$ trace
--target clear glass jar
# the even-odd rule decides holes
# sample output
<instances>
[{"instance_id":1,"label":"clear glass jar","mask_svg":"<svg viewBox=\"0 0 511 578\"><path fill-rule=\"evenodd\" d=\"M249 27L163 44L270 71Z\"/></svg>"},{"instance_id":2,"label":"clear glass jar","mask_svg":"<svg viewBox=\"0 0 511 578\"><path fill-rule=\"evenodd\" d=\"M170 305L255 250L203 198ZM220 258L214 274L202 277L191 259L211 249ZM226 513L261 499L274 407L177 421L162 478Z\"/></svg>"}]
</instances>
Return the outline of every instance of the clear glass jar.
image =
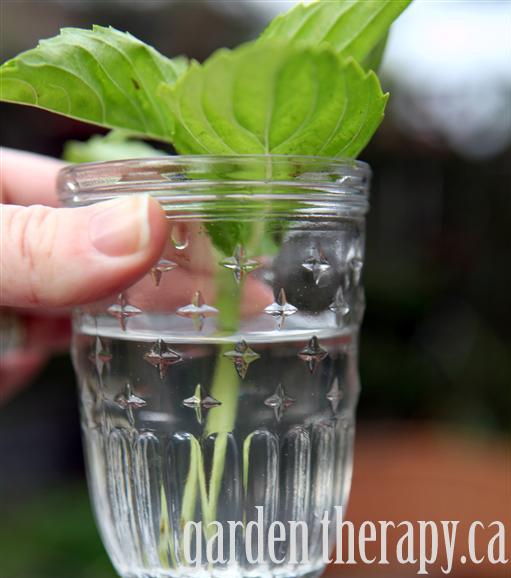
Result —
<instances>
[{"instance_id":1,"label":"clear glass jar","mask_svg":"<svg viewBox=\"0 0 511 578\"><path fill-rule=\"evenodd\" d=\"M59 183L60 198L66 206L79 206L126 195L148 193L160 200L169 220L169 242L161 258L146 276L120 294L75 310L73 357L79 384L84 441L92 500L103 541L119 574L125 578L151 578L195 576L317 576L324 568L321 518L347 501L351 475L355 409L359 391L357 345L364 304L361 277L364 254L364 220L368 205L369 167L359 162L309 157L265 156L215 157L197 156L87 164L63 169ZM283 522L287 539L276 543L272 557L267 535L273 521ZM294 552L289 522L306 522L306 542L299 535ZM191 521L204 523L195 533ZM213 536L222 530L223 545Z\"/></svg>"}]
</instances>

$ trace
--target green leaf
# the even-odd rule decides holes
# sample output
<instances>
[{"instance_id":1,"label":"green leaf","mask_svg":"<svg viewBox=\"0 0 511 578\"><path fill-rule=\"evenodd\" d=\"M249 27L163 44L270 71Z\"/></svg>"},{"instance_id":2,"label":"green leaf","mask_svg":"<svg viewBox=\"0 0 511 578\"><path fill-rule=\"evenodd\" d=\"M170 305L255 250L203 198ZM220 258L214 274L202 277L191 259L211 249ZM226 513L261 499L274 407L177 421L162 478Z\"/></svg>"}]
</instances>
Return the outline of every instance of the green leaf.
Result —
<instances>
[{"instance_id":1,"label":"green leaf","mask_svg":"<svg viewBox=\"0 0 511 578\"><path fill-rule=\"evenodd\" d=\"M269 42L244 45L232 51L219 50L202 65L195 64L171 87L162 87L162 97L167 99L175 120L174 146L182 154L286 154L355 157L365 146L381 122L387 98L382 92L378 79L373 72L366 73L353 59L343 60L327 47L318 48Z\"/></svg>"},{"instance_id":2,"label":"green leaf","mask_svg":"<svg viewBox=\"0 0 511 578\"><path fill-rule=\"evenodd\" d=\"M131 135L120 129L112 131L106 135L94 135L85 142L79 141L68 141L65 145L62 157L65 160L72 163L78 163L152 157L166 155L167 153L161 150L157 149L142 141L131 139Z\"/></svg>"},{"instance_id":3,"label":"green leaf","mask_svg":"<svg viewBox=\"0 0 511 578\"><path fill-rule=\"evenodd\" d=\"M379 69L384 56L389 34L387 33L376 45L371 51L364 59L362 63L363 68L367 70L372 70L378 72Z\"/></svg>"},{"instance_id":4,"label":"green leaf","mask_svg":"<svg viewBox=\"0 0 511 578\"><path fill-rule=\"evenodd\" d=\"M157 89L161 83L173 84L189 65L184 58L168 59L146 44L130 35L111 28L94 26L92 30L69 28L62 29L58 36L40 42L38 46L4 63L0 68L0 98L5 101L30 105L109 128L127 129L134 133L170 142L174 123L168 111L163 110L157 95Z\"/></svg>"},{"instance_id":5,"label":"green leaf","mask_svg":"<svg viewBox=\"0 0 511 578\"><path fill-rule=\"evenodd\" d=\"M207 229L210 236L214 241L215 245L220 251L226 255L233 255L236 245L241 244L243 239L247 236L247 232L250 228L249 223L245 223L240 221L234 220L224 221L210 221L206 223Z\"/></svg>"},{"instance_id":6,"label":"green leaf","mask_svg":"<svg viewBox=\"0 0 511 578\"><path fill-rule=\"evenodd\" d=\"M299 4L289 11L276 17L262 34L257 42L262 43L268 40L276 39L290 43L306 43L312 46L317 46L326 43L343 58L352 57L359 62L363 62L387 33L392 23L413 0L324 0L314 2L307 5Z\"/></svg>"}]
</instances>

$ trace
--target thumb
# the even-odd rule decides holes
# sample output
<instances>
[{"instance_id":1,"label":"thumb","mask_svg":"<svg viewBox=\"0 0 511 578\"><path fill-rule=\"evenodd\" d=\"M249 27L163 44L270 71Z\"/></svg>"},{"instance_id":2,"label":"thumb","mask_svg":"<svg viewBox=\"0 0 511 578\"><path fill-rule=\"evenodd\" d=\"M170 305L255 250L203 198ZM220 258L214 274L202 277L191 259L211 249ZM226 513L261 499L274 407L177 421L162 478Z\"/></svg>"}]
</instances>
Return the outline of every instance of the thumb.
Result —
<instances>
[{"instance_id":1,"label":"thumb","mask_svg":"<svg viewBox=\"0 0 511 578\"><path fill-rule=\"evenodd\" d=\"M164 213L159 204L148 196L139 196L121 200L117 199L81 208L63 208L55 209L38 205L26 207L11 205L1 205L1 220L2 238L0 260L0 304L19 307L36 306L54 307L75 305L102 298L111 293L119 291L134 282L146 272L162 253L167 233L167 226Z\"/></svg>"}]
</instances>

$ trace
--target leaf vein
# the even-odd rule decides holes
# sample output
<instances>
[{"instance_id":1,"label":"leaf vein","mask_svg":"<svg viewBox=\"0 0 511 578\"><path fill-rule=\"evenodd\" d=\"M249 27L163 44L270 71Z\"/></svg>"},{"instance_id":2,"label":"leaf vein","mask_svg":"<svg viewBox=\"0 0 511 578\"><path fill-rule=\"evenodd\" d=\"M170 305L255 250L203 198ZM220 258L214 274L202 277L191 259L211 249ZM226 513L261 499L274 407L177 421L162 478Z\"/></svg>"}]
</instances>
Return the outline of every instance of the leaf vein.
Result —
<instances>
[{"instance_id":1,"label":"leaf vein","mask_svg":"<svg viewBox=\"0 0 511 578\"><path fill-rule=\"evenodd\" d=\"M277 145L271 148L274 150L280 148L290 141L303 130L304 126L306 126L309 122L317 108L319 89L317 78L315 76L314 89L314 96L313 101L310 107L306 116L300 124L299 126L294 129L291 135L286 138Z\"/></svg>"},{"instance_id":2,"label":"leaf vein","mask_svg":"<svg viewBox=\"0 0 511 578\"><path fill-rule=\"evenodd\" d=\"M44 63L42 64L34 64L26 65L35 68L51 68L62 71L68 74L73 77L79 82L84 85L94 94L98 101L99 105L101 109L101 122L104 123L106 122L106 113L103 101L100 94L87 82L83 78L79 77L76 73L66 67L59 65L48 63Z\"/></svg>"},{"instance_id":3,"label":"leaf vein","mask_svg":"<svg viewBox=\"0 0 511 578\"><path fill-rule=\"evenodd\" d=\"M139 105L114 79L99 59L87 48L75 42L67 42L66 45L78 48L86 52L100 67L103 71L105 75L124 97L127 101L131 103L137 111L142 125L145 132L149 131L146 119ZM114 48L109 42L108 46ZM101 42L103 40L97 39ZM103 44L107 44L104 41Z\"/></svg>"},{"instance_id":4,"label":"leaf vein","mask_svg":"<svg viewBox=\"0 0 511 578\"><path fill-rule=\"evenodd\" d=\"M204 98L205 94L204 87L204 81L201 87L200 95L200 99L199 106L200 104L200 109L207 124L211 131L220 141L224 143L229 150L234 154L236 154L236 152L226 141L220 134L217 130L209 116L205 108L204 103Z\"/></svg>"},{"instance_id":5,"label":"leaf vein","mask_svg":"<svg viewBox=\"0 0 511 578\"><path fill-rule=\"evenodd\" d=\"M342 52L347 51L349 47L355 43L363 34L364 32L370 25L383 11L387 9L387 3L384 3L380 8L380 9L373 13L371 17L367 20L365 22L358 31L357 33L350 37L346 43L342 47ZM326 36L325 39L326 42Z\"/></svg>"},{"instance_id":6,"label":"leaf vein","mask_svg":"<svg viewBox=\"0 0 511 578\"><path fill-rule=\"evenodd\" d=\"M176 113L179 119L181 126L190 136L196 143L200 149L205 150L209 155L214 153L207 147L197 138L192 130L184 119L181 109L180 99L181 99L183 95L181 95L179 100L176 104Z\"/></svg>"},{"instance_id":7,"label":"leaf vein","mask_svg":"<svg viewBox=\"0 0 511 578\"><path fill-rule=\"evenodd\" d=\"M317 153L319 156L333 140L338 132L345 118L347 112L349 100L348 87L345 73L340 75L343 82L344 100L344 104L342 112L339 117L335 126L332 130L329 136L323 144Z\"/></svg>"},{"instance_id":8,"label":"leaf vein","mask_svg":"<svg viewBox=\"0 0 511 578\"><path fill-rule=\"evenodd\" d=\"M158 117L158 122L162 137L169 134L168 127L165 126L166 124L165 118L157 102L152 96L153 92L141 78L138 67L134 63L128 53L122 48L113 44L106 38L98 37L97 39L121 54L129 64L133 71L137 72L137 78L143 88L151 107ZM152 51L148 50L148 47L141 43L140 47L144 48L146 52L150 55L151 60L155 68L162 79L167 83L160 70L156 65L156 61L153 57ZM138 42L135 38L134 40Z\"/></svg>"},{"instance_id":9,"label":"leaf vein","mask_svg":"<svg viewBox=\"0 0 511 578\"><path fill-rule=\"evenodd\" d=\"M351 144L356 141L362 132L362 131L366 125L369 112L369 108L367 105L367 100L370 98L367 94L366 99L366 105L364 108L364 116L363 120L359 124L359 129L347 143L338 151L337 155L341 155L346 149L348 149Z\"/></svg>"}]
</instances>

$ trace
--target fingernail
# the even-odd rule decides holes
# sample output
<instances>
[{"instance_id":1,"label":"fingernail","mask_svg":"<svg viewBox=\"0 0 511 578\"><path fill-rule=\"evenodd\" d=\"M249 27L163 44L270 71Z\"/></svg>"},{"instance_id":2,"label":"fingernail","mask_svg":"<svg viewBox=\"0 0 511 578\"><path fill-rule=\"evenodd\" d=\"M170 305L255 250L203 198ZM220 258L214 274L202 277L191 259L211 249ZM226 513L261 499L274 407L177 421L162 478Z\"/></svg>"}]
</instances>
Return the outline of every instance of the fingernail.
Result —
<instances>
[{"instance_id":1,"label":"fingernail","mask_svg":"<svg viewBox=\"0 0 511 578\"><path fill-rule=\"evenodd\" d=\"M92 243L99 252L109 256L126 256L143 250L148 246L150 239L150 229L148 216L149 196L138 196L129 199L115 200L103 203L98 208L98 212L93 215L89 223L89 236Z\"/></svg>"}]
</instances>

